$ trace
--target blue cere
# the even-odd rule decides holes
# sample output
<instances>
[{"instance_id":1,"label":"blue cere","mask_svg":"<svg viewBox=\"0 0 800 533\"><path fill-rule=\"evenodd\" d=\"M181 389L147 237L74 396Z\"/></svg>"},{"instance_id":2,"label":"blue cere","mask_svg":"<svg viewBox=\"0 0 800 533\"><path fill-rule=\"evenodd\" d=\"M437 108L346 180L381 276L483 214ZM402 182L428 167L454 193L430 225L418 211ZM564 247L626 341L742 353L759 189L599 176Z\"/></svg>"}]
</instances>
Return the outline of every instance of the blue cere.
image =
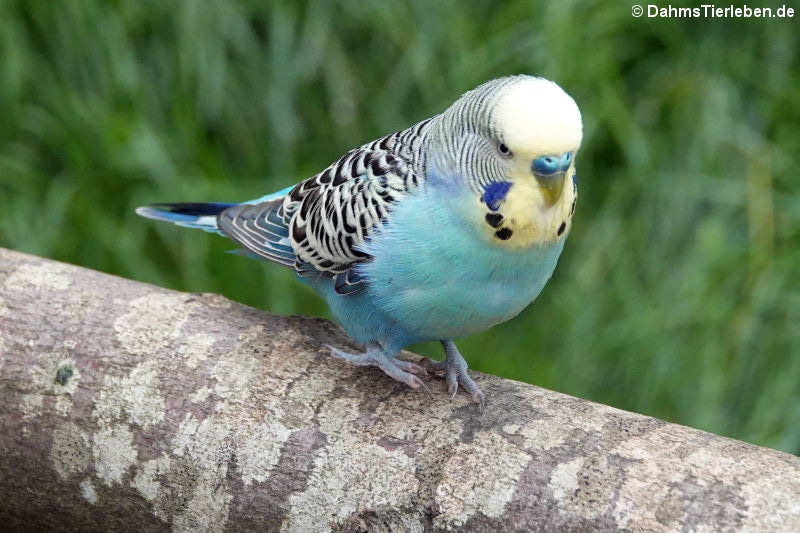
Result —
<instances>
[{"instance_id":1,"label":"blue cere","mask_svg":"<svg viewBox=\"0 0 800 533\"><path fill-rule=\"evenodd\" d=\"M557 173L568 169L572 160L572 152L566 152L560 156L550 155L540 157L534 160L532 164L532 171L536 174L545 176Z\"/></svg>"}]
</instances>

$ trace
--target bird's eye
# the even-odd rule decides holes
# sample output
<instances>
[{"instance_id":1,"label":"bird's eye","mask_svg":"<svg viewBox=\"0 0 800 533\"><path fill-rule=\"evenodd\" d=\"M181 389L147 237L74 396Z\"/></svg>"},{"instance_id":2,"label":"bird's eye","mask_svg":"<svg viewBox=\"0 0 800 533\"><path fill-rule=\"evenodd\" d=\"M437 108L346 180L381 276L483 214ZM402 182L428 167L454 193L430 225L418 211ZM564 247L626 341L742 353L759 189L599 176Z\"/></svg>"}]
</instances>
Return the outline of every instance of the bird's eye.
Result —
<instances>
[{"instance_id":1,"label":"bird's eye","mask_svg":"<svg viewBox=\"0 0 800 533\"><path fill-rule=\"evenodd\" d=\"M498 152L505 157L511 157L512 153L510 149L504 144L503 143L499 143L497 147Z\"/></svg>"}]
</instances>

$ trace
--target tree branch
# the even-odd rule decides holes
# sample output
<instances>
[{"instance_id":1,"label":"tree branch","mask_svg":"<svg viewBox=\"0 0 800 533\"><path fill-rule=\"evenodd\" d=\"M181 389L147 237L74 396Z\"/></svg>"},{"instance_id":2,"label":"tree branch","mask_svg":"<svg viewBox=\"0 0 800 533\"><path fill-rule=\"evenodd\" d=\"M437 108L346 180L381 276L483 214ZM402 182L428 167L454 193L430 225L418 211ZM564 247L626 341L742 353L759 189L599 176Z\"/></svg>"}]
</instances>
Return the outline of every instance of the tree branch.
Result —
<instances>
[{"instance_id":1,"label":"tree branch","mask_svg":"<svg viewBox=\"0 0 800 533\"><path fill-rule=\"evenodd\" d=\"M11 251L0 250L0 525L11 531L102 531L125 530L223 531L552 530L800 530L800 461L796 457L492 376L475 376L489 400L482 414L465 394L428 396L387 379L378 369L353 367L329 356L322 344L351 345L338 328L324 320L270 315L214 295L179 293ZM429 380L432 390L444 391L443 382Z\"/></svg>"}]
</instances>

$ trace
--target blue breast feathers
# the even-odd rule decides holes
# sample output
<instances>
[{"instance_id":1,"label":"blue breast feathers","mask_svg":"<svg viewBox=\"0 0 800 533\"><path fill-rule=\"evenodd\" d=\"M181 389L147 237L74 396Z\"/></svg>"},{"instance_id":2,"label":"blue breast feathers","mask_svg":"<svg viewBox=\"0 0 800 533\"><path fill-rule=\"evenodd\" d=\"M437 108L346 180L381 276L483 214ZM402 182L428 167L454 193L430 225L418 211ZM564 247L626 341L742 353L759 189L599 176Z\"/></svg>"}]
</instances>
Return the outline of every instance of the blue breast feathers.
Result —
<instances>
[{"instance_id":1,"label":"blue breast feathers","mask_svg":"<svg viewBox=\"0 0 800 533\"><path fill-rule=\"evenodd\" d=\"M342 280L305 279L321 293L350 336L362 343L377 339L397 347L421 341L454 338L481 331L513 317L536 298L553 272L564 243L563 239L547 245L515 250L490 245L490 238L465 221L464 214L475 207L469 201L469 195L447 195L430 187L425 192L407 198L397 206L390 223L380 228L365 246L365 250L373 259L356 267L357 285L366 280L364 289L351 294L341 294Z\"/></svg>"}]
</instances>

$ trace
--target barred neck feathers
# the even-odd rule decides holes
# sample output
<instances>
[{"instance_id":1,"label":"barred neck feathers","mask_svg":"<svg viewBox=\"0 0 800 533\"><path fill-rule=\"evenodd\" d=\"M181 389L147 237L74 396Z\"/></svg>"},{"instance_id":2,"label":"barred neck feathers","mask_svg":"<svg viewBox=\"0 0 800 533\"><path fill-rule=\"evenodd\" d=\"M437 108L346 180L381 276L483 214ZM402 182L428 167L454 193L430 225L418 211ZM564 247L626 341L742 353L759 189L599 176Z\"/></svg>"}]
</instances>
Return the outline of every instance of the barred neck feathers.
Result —
<instances>
[{"instance_id":1,"label":"barred neck feathers","mask_svg":"<svg viewBox=\"0 0 800 533\"><path fill-rule=\"evenodd\" d=\"M420 176L424 176L425 157L426 139L431 128L440 115L438 115L419 122L404 130L398 131L364 145L359 149L374 150L383 150L398 156L408 163L411 168Z\"/></svg>"}]
</instances>

